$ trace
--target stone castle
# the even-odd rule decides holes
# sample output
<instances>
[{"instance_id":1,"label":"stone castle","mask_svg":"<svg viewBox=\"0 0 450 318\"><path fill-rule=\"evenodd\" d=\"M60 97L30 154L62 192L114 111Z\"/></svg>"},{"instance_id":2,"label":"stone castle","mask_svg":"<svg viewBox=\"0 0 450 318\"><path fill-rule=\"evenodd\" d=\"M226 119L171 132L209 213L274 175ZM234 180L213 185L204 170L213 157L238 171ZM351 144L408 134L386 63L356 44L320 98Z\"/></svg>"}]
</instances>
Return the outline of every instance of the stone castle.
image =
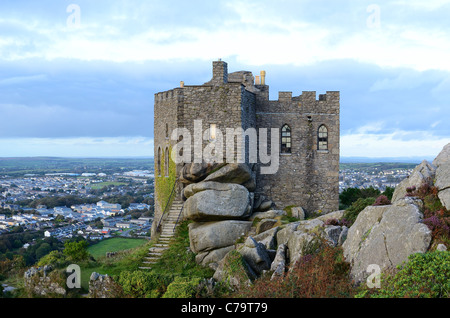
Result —
<instances>
[{"instance_id":1,"label":"stone castle","mask_svg":"<svg viewBox=\"0 0 450 318\"><path fill-rule=\"evenodd\" d=\"M186 85L180 81L180 87L155 94L154 110L155 198L155 222L162 215L164 208L160 193L162 181L158 180L170 177L169 166L171 162L169 153L179 140L172 140L171 133L175 128L185 128L193 134L195 121L201 120L204 128L222 129L239 127L243 129L278 128L280 133L279 140L279 167L275 174L262 174L259 169L265 165L259 162L250 165L254 175L253 189L255 197L262 196L271 200L273 208L282 209L288 206L298 206L303 208L307 214L318 212L325 213L338 210L339 195L338 184L339 177L340 95L339 91L328 91L317 98L315 91L304 91L298 96L293 96L291 92L278 92L278 100L269 100L269 87L266 83L266 72L261 70L260 76L255 76L249 71L228 72L227 62L219 60L213 62L212 79L202 85ZM178 181L174 193L180 200L185 184ZM177 179L186 164L173 162L175 172ZM248 142L246 143L246 162L248 162ZM205 145L209 140L202 140ZM171 188L166 186L166 192Z\"/></svg>"}]
</instances>

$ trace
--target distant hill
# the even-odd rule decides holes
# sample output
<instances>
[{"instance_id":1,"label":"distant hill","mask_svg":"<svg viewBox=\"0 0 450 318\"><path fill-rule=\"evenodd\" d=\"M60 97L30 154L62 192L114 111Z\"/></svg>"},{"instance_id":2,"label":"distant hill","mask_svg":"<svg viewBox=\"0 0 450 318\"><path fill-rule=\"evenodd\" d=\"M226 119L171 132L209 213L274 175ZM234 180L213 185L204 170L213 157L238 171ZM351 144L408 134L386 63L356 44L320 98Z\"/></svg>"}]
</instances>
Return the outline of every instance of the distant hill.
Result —
<instances>
[{"instance_id":1,"label":"distant hill","mask_svg":"<svg viewBox=\"0 0 450 318\"><path fill-rule=\"evenodd\" d=\"M392 162L372 162L374 163L366 162L348 162L350 163L341 162L340 164L340 168L341 170L346 169L363 170L368 169L373 169L377 168L380 171L392 170L401 169L413 169L418 165L414 163Z\"/></svg>"},{"instance_id":2,"label":"distant hill","mask_svg":"<svg viewBox=\"0 0 450 318\"><path fill-rule=\"evenodd\" d=\"M424 160L433 161L434 158L430 157L382 157L378 158L362 157L341 157L340 160L341 163L368 163L383 162L387 162L394 163L392 162L403 163L411 163L416 165L421 163Z\"/></svg>"},{"instance_id":3,"label":"distant hill","mask_svg":"<svg viewBox=\"0 0 450 318\"><path fill-rule=\"evenodd\" d=\"M62 173L71 173L100 172L109 173L136 170L149 170L153 169L153 158L70 158L48 157L20 157L12 158L0 157L0 174L7 174L11 176L20 176L26 174Z\"/></svg>"}]
</instances>

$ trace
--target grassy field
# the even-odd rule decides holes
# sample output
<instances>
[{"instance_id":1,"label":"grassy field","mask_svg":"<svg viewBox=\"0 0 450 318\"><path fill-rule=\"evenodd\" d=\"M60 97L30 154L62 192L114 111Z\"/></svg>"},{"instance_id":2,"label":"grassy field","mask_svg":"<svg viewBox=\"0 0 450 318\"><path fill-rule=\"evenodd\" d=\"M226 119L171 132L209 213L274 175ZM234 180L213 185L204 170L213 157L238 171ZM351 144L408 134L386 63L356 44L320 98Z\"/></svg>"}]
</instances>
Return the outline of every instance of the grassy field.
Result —
<instances>
[{"instance_id":1,"label":"grassy field","mask_svg":"<svg viewBox=\"0 0 450 318\"><path fill-rule=\"evenodd\" d=\"M115 252L135 248L149 242L145 239L139 239L117 238L112 238L110 239L104 240L92 246L88 247L88 251L94 258L98 258L106 255L106 252Z\"/></svg>"},{"instance_id":2,"label":"grassy field","mask_svg":"<svg viewBox=\"0 0 450 318\"><path fill-rule=\"evenodd\" d=\"M88 293L89 285L89 280L92 273L96 272L103 275L107 274L111 276L118 275L125 270L137 270L142 263L142 259L148 252L148 240L142 239L112 238L100 242L89 247L87 251L96 258L96 261L83 264L81 264L81 286L84 291ZM111 258L106 258L105 256L106 252L113 252L112 251L121 252Z\"/></svg>"},{"instance_id":3,"label":"grassy field","mask_svg":"<svg viewBox=\"0 0 450 318\"><path fill-rule=\"evenodd\" d=\"M99 261L93 266L81 266L81 286L83 290L87 292L89 289L89 279L92 273L96 272L103 275L107 274L110 275L117 275L124 270L136 270L139 266L141 261L140 257L147 253L147 248L143 249L148 240L144 239L132 239L115 237L100 242L94 245L88 246L88 252ZM118 252L123 250L125 254L106 259L106 252ZM138 249L139 251L135 254Z\"/></svg>"}]
</instances>

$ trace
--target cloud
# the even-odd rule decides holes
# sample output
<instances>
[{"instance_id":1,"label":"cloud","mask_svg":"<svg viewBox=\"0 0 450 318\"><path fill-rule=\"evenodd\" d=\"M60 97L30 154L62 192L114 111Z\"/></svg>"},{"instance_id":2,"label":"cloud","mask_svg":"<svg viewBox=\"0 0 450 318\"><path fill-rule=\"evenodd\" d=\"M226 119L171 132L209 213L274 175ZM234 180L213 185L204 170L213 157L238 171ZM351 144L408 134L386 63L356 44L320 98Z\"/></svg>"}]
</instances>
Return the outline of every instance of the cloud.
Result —
<instances>
[{"instance_id":1,"label":"cloud","mask_svg":"<svg viewBox=\"0 0 450 318\"><path fill-rule=\"evenodd\" d=\"M148 156L153 156L153 139L140 136L132 137L113 137L91 138L87 137L65 138L0 138L0 157L31 156L46 156L69 157L125 157Z\"/></svg>"},{"instance_id":2,"label":"cloud","mask_svg":"<svg viewBox=\"0 0 450 318\"><path fill-rule=\"evenodd\" d=\"M110 3L100 2L97 6L81 0L81 26L73 31L64 24L67 13L60 7L50 6L55 12L58 7L59 19L54 12L50 21L44 21L34 14L35 20L14 20L2 19L3 23L14 23L18 29L25 30L21 34L22 43L8 42L0 42L0 57L9 61L32 57L50 60L66 58L90 61L103 60L116 62L194 59L208 60L236 56L238 60L250 65L277 64L307 65L332 59L352 59L387 67L406 67L417 70L437 69L450 70L448 55L450 48L450 30L439 23L435 23L431 16L426 20L430 25L426 28L417 23L417 13L404 10L406 3L380 3L380 28L369 28L366 22L371 13L366 10L370 3L345 1L338 3L285 1L277 3L267 1L247 2L236 1L207 4L200 2L187 3L174 1L161 3L134 2L128 5L121 1ZM446 5L445 1L437 1L431 6L433 14L442 14L433 9Z\"/></svg>"},{"instance_id":3,"label":"cloud","mask_svg":"<svg viewBox=\"0 0 450 318\"><path fill-rule=\"evenodd\" d=\"M449 0L429 0L425 1L417 0L396 0L398 1L393 1L393 4L396 5L404 7L410 7L416 10L420 10L433 11L440 9L444 6L449 6L450 2Z\"/></svg>"},{"instance_id":4,"label":"cloud","mask_svg":"<svg viewBox=\"0 0 450 318\"><path fill-rule=\"evenodd\" d=\"M0 79L0 86L7 85L14 85L19 84L28 83L36 81L44 81L48 78L46 74L38 74L40 75L24 76L20 76L2 79Z\"/></svg>"},{"instance_id":5,"label":"cloud","mask_svg":"<svg viewBox=\"0 0 450 318\"><path fill-rule=\"evenodd\" d=\"M81 10L80 26L74 29L67 24L69 0L56 3L50 0L24 1L19 5L5 1L0 4L0 115L2 122L0 133L1 138L70 138L118 138L122 136L153 137L153 94L178 86L181 79L188 85L202 84L211 78L211 61L221 58L229 63L229 71L250 70L256 74L262 69L266 70L272 99L276 99L277 92L291 90L296 97L305 89L324 93L328 90L341 90L341 135L351 142L352 135L367 138L379 152L386 154L391 148L382 149L380 140L413 148L413 141L443 139L450 137L449 125L444 125L449 108L450 66L450 32L447 14L450 2L441 0L379 1L374 4L379 8L379 27L371 27L367 22L373 12L367 10L374 2L345 0L333 2L323 0L245 1L122 1L76 1ZM355 152L350 145L342 149Z\"/></svg>"},{"instance_id":6,"label":"cloud","mask_svg":"<svg viewBox=\"0 0 450 318\"><path fill-rule=\"evenodd\" d=\"M373 158L390 157L421 157L425 159L431 157L436 157L445 145L450 142L450 137L438 137L427 131L408 131L396 130L390 133L383 133L379 134L369 133L363 133L347 134L341 135L341 156L346 157L369 157Z\"/></svg>"}]
</instances>

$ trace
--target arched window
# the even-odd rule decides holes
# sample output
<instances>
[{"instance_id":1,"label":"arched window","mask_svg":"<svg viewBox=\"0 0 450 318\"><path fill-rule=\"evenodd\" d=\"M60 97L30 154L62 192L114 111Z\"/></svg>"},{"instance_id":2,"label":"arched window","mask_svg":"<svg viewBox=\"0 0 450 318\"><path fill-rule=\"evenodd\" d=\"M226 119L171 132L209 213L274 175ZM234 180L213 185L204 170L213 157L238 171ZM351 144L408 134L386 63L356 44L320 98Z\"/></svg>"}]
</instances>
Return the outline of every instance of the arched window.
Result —
<instances>
[{"instance_id":1,"label":"arched window","mask_svg":"<svg viewBox=\"0 0 450 318\"><path fill-rule=\"evenodd\" d=\"M287 124L283 126L281 132L281 153L291 153L291 129Z\"/></svg>"},{"instance_id":2,"label":"arched window","mask_svg":"<svg viewBox=\"0 0 450 318\"><path fill-rule=\"evenodd\" d=\"M162 148L158 147L157 156L157 175L160 176L161 174L161 149Z\"/></svg>"},{"instance_id":3,"label":"arched window","mask_svg":"<svg viewBox=\"0 0 450 318\"><path fill-rule=\"evenodd\" d=\"M170 138L169 137L169 132L168 125L166 122L165 127L165 131L166 139Z\"/></svg>"},{"instance_id":4,"label":"arched window","mask_svg":"<svg viewBox=\"0 0 450 318\"><path fill-rule=\"evenodd\" d=\"M326 126L325 125L321 125L318 130L318 150L328 150L328 130Z\"/></svg>"},{"instance_id":5,"label":"arched window","mask_svg":"<svg viewBox=\"0 0 450 318\"><path fill-rule=\"evenodd\" d=\"M169 150L166 146L164 157L165 162L164 163L165 176L169 176Z\"/></svg>"}]
</instances>

